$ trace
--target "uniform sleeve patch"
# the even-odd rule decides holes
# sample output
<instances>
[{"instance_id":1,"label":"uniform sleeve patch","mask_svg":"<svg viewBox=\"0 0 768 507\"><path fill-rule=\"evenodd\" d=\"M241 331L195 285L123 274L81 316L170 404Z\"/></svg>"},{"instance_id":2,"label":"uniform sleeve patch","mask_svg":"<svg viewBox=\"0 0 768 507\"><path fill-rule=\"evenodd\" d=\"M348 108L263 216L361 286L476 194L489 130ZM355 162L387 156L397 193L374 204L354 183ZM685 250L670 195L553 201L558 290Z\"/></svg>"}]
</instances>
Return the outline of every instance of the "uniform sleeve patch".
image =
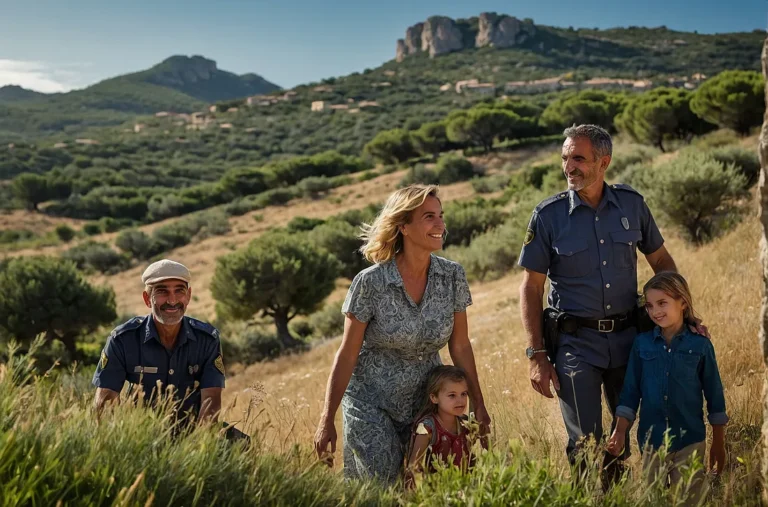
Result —
<instances>
[{"instance_id":1,"label":"uniform sleeve patch","mask_svg":"<svg viewBox=\"0 0 768 507\"><path fill-rule=\"evenodd\" d=\"M524 245L526 245L530 244L533 240L535 236L533 229L529 227L526 232L524 239Z\"/></svg>"},{"instance_id":2,"label":"uniform sleeve patch","mask_svg":"<svg viewBox=\"0 0 768 507\"><path fill-rule=\"evenodd\" d=\"M104 351L102 351L100 363L100 367L102 371L103 370L106 368L108 361L108 357Z\"/></svg>"},{"instance_id":3,"label":"uniform sleeve patch","mask_svg":"<svg viewBox=\"0 0 768 507\"><path fill-rule=\"evenodd\" d=\"M223 374L225 374L224 366L223 361L222 354L218 355L214 362L215 367Z\"/></svg>"}]
</instances>

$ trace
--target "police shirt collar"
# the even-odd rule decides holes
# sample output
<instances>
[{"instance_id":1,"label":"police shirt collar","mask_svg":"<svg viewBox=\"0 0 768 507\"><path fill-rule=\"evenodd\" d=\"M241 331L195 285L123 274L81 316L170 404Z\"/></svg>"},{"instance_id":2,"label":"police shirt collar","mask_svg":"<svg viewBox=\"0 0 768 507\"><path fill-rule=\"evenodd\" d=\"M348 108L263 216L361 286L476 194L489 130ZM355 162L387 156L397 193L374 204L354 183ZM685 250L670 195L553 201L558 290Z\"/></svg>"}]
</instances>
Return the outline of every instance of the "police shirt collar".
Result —
<instances>
[{"instance_id":1,"label":"police shirt collar","mask_svg":"<svg viewBox=\"0 0 768 507\"><path fill-rule=\"evenodd\" d=\"M399 286L404 286L402 277L396 265L395 257L389 261L383 264L385 280L387 284ZM440 262L433 253L430 257L430 266L428 272L428 277L433 274L444 275L446 274Z\"/></svg>"},{"instance_id":2,"label":"police shirt collar","mask_svg":"<svg viewBox=\"0 0 768 507\"><path fill-rule=\"evenodd\" d=\"M611 187L605 183L603 183L603 196L600 204L597 209L599 209L603 206L605 202L610 202L620 208L620 205L615 193ZM569 215L572 214L573 210L579 206L584 204L575 190L568 190L569 204Z\"/></svg>"},{"instance_id":3,"label":"police shirt collar","mask_svg":"<svg viewBox=\"0 0 768 507\"><path fill-rule=\"evenodd\" d=\"M197 341L197 338L189 323L188 317L184 316L182 319L181 327L178 335L177 346L183 345L188 340ZM161 343L157 329L155 324L153 315L149 314L146 319L148 323L145 327L144 340L144 344L153 338L159 343Z\"/></svg>"}]
</instances>

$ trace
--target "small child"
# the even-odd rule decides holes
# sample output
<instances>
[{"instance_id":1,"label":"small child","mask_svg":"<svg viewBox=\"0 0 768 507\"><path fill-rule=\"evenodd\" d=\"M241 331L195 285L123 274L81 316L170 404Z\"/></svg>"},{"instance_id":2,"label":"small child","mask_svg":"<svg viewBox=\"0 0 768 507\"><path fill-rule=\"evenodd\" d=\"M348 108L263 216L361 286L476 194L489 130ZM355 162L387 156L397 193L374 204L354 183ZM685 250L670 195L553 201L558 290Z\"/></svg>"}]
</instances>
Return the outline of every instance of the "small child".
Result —
<instances>
[{"instance_id":1,"label":"small child","mask_svg":"<svg viewBox=\"0 0 768 507\"><path fill-rule=\"evenodd\" d=\"M406 487L411 488L414 484L414 472L434 473L433 458L447 464L453 464L465 471L472 466L474 460L471 451L470 435L466 424L468 419L465 413L469 400L467 378L464 370L456 366L445 365L434 368L430 373L427 385L428 398L413 427L405 479Z\"/></svg>"},{"instance_id":2,"label":"small child","mask_svg":"<svg viewBox=\"0 0 768 507\"><path fill-rule=\"evenodd\" d=\"M703 398L706 398L708 419L714 431L709 460L710 469L722 472L725 462L724 427L728 420L725 409L724 394L712 343L706 337L695 334L689 328L696 320L691 294L687 283L681 275L671 272L663 272L655 275L644 285L645 308L656 326L653 330L640 334L636 337L631 351L619 404L616 410L617 424L608 442L608 451L617 457L624 449L626 432L632 424L639 406L638 442L643 456L643 466L650 481L654 480L662 466L669 467L669 481L673 487L682 480L681 467L686 464L694 453L703 460L705 449L706 430L703 418ZM706 492L703 470L699 470L693 478L689 498L692 502L698 502ZM655 452L663 446L667 435L672 439L665 457Z\"/></svg>"}]
</instances>

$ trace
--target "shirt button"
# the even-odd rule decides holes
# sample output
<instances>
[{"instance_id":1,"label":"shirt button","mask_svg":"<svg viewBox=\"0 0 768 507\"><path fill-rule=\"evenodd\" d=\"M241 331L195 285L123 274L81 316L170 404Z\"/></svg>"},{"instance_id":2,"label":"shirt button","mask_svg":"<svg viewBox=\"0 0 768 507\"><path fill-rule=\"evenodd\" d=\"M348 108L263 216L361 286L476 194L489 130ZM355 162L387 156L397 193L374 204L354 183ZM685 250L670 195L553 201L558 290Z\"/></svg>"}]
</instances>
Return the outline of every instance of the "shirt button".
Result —
<instances>
[{"instance_id":1,"label":"shirt button","mask_svg":"<svg viewBox=\"0 0 768 507\"><path fill-rule=\"evenodd\" d=\"M600 243L603 244L604 244L604 239L600 239Z\"/></svg>"},{"instance_id":2,"label":"shirt button","mask_svg":"<svg viewBox=\"0 0 768 507\"><path fill-rule=\"evenodd\" d=\"M599 217L596 216L595 219L595 221L599 221Z\"/></svg>"},{"instance_id":3,"label":"shirt button","mask_svg":"<svg viewBox=\"0 0 768 507\"><path fill-rule=\"evenodd\" d=\"M607 261L602 261L602 263L604 266L607 265Z\"/></svg>"},{"instance_id":4,"label":"shirt button","mask_svg":"<svg viewBox=\"0 0 768 507\"><path fill-rule=\"evenodd\" d=\"M669 372L666 372L666 376L669 376Z\"/></svg>"},{"instance_id":5,"label":"shirt button","mask_svg":"<svg viewBox=\"0 0 768 507\"><path fill-rule=\"evenodd\" d=\"M172 369L169 370L169 375L173 375L174 374L174 370Z\"/></svg>"},{"instance_id":6,"label":"shirt button","mask_svg":"<svg viewBox=\"0 0 768 507\"><path fill-rule=\"evenodd\" d=\"M608 283L604 286L607 288L610 288L610 283Z\"/></svg>"},{"instance_id":7,"label":"shirt button","mask_svg":"<svg viewBox=\"0 0 768 507\"><path fill-rule=\"evenodd\" d=\"M610 310L612 306L609 304L607 306L606 304L606 309L609 310Z\"/></svg>"},{"instance_id":8,"label":"shirt button","mask_svg":"<svg viewBox=\"0 0 768 507\"><path fill-rule=\"evenodd\" d=\"M664 398L665 401L669 398L665 395Z\"/></svg>"},{"instance_id":9,"label":"shirt button","mask_svg":"<svg viewBox=\"0 0 768 507\"><path fill-rule=\"evenodd\" d=\"M632 241L629 241L628 245L629 243L630 247L632 245Z\"/></svg>"},{"instance_id":10,"label":"shirt button","mask_svg":"<svg viewBox=\"0 0 768 507\"><path fill-rule=\"evenodd\" d=\"M424 358L423 357L422 355L419 355L418 358L420 361Z\"/></svg>"}]
</instances>

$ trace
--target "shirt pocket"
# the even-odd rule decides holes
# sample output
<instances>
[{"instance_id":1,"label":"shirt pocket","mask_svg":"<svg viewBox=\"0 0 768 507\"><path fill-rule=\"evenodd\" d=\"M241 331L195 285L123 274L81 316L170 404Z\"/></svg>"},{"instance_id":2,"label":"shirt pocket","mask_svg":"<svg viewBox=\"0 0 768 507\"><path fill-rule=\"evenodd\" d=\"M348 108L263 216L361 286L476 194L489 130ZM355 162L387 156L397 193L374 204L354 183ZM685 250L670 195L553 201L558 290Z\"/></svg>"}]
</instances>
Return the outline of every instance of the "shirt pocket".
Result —
<instances>
[{"instance_id":1,"label":"shirt pocket","mask_svg":"<svg viewBox=\"0 0 768 507\"><path fill-rule=\"evenodd\" d=\"M588 245L586 239L580 238L566 238L553 242L553 249L555 253L555 258L553 263L550 268L550 273L557 276L566 277L581 277L586 276L590 272L592 265L589 255Z\"/></svg>"},{"instance_id":2,"label":"shirt pocket","mask_svg":"<svg viewBox=\"0 0 768 507\"><path fill-rule=\"evenodd\" d=\"M643 384L647 387L648 384L654 385L658 384L658 379L660 378L661 370L661 362L660 353L655 350L639 350L638 354L641 360Z\"/></svg>"},{"instance_id":3,"label":"shirt pocket","mask_svg":"<svg viewBox=\"0 0 768 507\"><path fill-rule=\"evenodd\" d=\"M696 378L698 374L698 368L702 355L695 351L690 350L688 351L678 351L673 353L674 364L673 364L675 377L676 376L686 380L692 380Z\"/></svg>"},{"instance_id":4,"label":"shirt pocket","mask_svg":"<svg viewBox=\"0 0 768 507\"><path fill-rule=\"evenodd\" d=\"M640 230L625 230L610 233L612 244L613 262L615 267L619 269L633 269L636 265L637 260L636 251L637 244L642 239L642 234Z\"/></svg>"}]
</instances>

